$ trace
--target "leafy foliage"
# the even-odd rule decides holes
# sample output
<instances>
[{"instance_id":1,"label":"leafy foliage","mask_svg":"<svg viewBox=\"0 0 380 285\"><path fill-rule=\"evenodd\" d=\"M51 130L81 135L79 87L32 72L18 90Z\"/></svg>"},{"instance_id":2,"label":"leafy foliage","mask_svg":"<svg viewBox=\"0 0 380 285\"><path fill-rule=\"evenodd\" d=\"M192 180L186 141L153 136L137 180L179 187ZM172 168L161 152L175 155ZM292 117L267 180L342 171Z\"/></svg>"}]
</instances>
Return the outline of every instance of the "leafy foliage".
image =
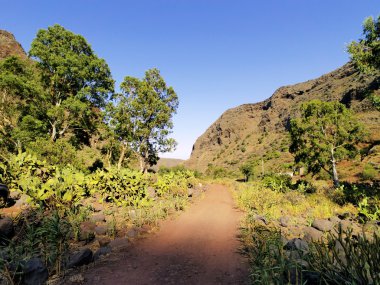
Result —
<instances>
[{"instance_id":1,"label":"leafy foliage","mask_svg":"<svg viewBox=\"0 0 380 285\"><path fill-rule=\"evenodd\" d=\"M339 185L338 174L336 167L336 162L342 159L353 157L356 153L356 144L363 139L364 135L363 127L357 121L348 109L342 104L337 102L324 102L317 100L313 100L301 106L301 118L292 120L290 130L291 143L290 150L295 156L296 163L305 163L309 171L316 175L322 168L332 176L335 187Z\"/></svg>"},{"instance_id":2,"label":"leafy foliage","mask_svg":"<svg viewBox=\"0 0 380 285\"><path fill-rule=\"evenodd\" d=\"M380 69L380 16L378 16L377 19L370 17L366 18L363 24L363 39L360 38L358 42L354 41L349 44L347 50L351 54L351 58L358 68L365 72L369 72Z\"/></svg>"},{"instance_id":3,"label":"leafy foliage","mask_svg":"<svg viewBox=\"0 0 380 285\"><path fill-rule=\"evenodd\" d=\"M380 273L380 239L376 232L370 241L366 236L359 235L358 237L354 238L351 230L344 231L339 227L337 234L331 233L329 234L327 243L313 243L308 258L310 268L320 274L322 280L327 284L379 284L380 280L379 271Z\"/></svg>"},{"instance_id":4,"label":"leafy foliage","mask_svg":"<svg viewBox=\"0 0 380 285\"><path fill-rule=\"evenodd\" d=\"M132 77L126 76L121 85L122 94L116 94L114 97L117 103L112 110L112 116L111 125L114 129L117 136L122 143L124 148L128 145L140 158L140 168L142 172L146 172L149 166L156 164L159 152L165 152L173 150L176 144L174 140L168 137L173 126L172 119L173 114L175 114L178 107L178 99L177 95L172 87L168 87L157 69L146 70L145 76L142 80Z\"/></svg>"},{"instance_id":5,"label":"leafy foliage","mask_svg":"<svg viewBox=\"0 0 380 285\"><path fill-rule=\"evenodd\" d=\"M148 179L140 172L128 169L120 169L120 170L113 168L107 170L98 170L94 173L90 175L87 183L90 191L101 195L103 201L114 203L119 206L126 206L133 205L137 207L149 205L149 200L146 193L148 185Z\"/></svg>"},{"instance_id":6,"label":"leafy foliage","mask_svg":"<svg viewBox=\"0 0 380 285\"><path fill-rule=\"evenodd\" d=\"M45 30L40 30L31 45L30 55L38 61L38 65L42 73L42 82L48 93L44 101L44 106L50 130L50 135L52 142L62 136L69 130L87 132L93 130L94 124L97 122L99 115L94 109L104 107L105 103L113 89L114 82L107 64L103 59L98 58L84 38L69 31L59 25L55 25Z\"/></svg>"},{"instance_id":7,"label":"leafy foliage","mask_svg":"<svg viewBox=\"0 0 380 285\"><path fill-rule=\"evenodd\" d=\"M176 196L187 196L188 194L187 189L193 187L195 183L195 178L193 172L188 170L173 171L159 175L157 181L154 185L158 196L163 196L169 194Z\"/></svg>"}]
</instances>

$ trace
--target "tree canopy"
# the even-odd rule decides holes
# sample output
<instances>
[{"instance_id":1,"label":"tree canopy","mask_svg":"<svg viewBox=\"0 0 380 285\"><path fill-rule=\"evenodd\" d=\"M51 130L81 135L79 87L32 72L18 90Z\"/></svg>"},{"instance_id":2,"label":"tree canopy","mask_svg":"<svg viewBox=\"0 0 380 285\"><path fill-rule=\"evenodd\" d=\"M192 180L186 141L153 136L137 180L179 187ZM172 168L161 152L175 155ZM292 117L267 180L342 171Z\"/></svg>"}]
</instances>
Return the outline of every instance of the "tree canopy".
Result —
<instances>
[{"instance_id":1,"label":"tree canopy","mask_svg":"<svg viewBox=\"0 0 380 285\"><path fill-rule=\"evenodd\" d=\"M59 25L55 25L45 30L40 30L32 43L30 52L29 53L32 58L36 59L42 74L42 82L47 91L47 95L44 102L48 121L50 126L50 135L52 142L63 135L70 129L74 131L82 131L91 130L98 114L97 109L105 107L106 102L112 92L114 87L114 83L108 66L104 60L97 57L90 46L84 38L65 29Z\"/></svg>"},{"instance_id":2,"label":"tree canopy","mask_svg":"<svg viewBox=\"0 0 380 285\"><path fill-rule=\"evenodd\" d=\"M358 66L359 69L365 72L369 72L380 69L380 16L378 16L377 19L370 17L366 18L363 24L363 38L356 41L351 42L348 46L348 50L354 63Z\"/></svg>"},{"instance_id":3,"label":"tree canopy","mask_svg":"<svg viewBox=\"0 0 380 285\"><path fill-rule=\"evenodd\" d=\"M301 118L291 120L290 134L291 140L290 152L295 155L295 161L303 163L307 166L308 170L314 174L319 173L322 169L328 172L331 176L335 186L339 186L339 181L337 167L337 163L339 160L351 157L356 154L356 144L363 139L365 134L362 127L357 121L350 111L342 104L338 102L323 102L319 100L313 100L301 106Z\"/></svg>"},{"instance_id":4,"label":"tree canopy","mask_svg":"<svg viewBox=\"0 0 380 285\"><path fill-rule=\"evenodd\" d=\"M158 153L171 151L175 148L176 144L175 140L168 137L173 127L172 118L178 107L178 98L176 93L172 87L168 87L161 75L159 69L151 69L145 72L145 76L142 80L127 75L121 85L122 94L116 94L114 98L117 104L113 106L112 125L118 138L122 143L123 149L121 155L125 151L127 146L135 152L140 157L140 165L141 171L146 172L149 166L156 164L158 160Z\"/></svg>"},{"instance_id":5,"label":"tree canopy","mask_svg":"<svg viewBox=\"0 0 380 285\"><path fill-rule=\"evenodd\" d=\"M371 17L366 18L363 24L363 38L358 41L353 41L348 45L347 49L351 56L351 59L354 63L359 69L361 71L365 73L372 73L380 71L380 15L375 19ZM380 111L380 95L372 94L369 97L375 107Z\"/></svg>"}]
</instances>

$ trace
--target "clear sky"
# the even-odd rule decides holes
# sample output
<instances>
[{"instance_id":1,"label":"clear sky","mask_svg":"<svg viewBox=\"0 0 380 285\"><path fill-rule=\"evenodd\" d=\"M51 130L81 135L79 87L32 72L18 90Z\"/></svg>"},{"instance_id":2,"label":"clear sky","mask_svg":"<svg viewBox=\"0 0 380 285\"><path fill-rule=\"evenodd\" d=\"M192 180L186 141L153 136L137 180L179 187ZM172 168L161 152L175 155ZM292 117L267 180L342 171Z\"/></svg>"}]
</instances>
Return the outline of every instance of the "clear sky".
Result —
<instances>
[{"instance_id":1,"label":"clear sky","mask_svg":"<svg viewBox=\"0 0 380 285\"><path fill-rule=\"evenodd\" d=\"M125 75L129 75L141 78L147 69L157 66L168 84L174 87L179 97L180 106L174 120L175 126L173 136L179 143L177 151L162 156L185 159L189 157L193 143L225 110L246 103L255 103L270 97L278 87L308 80L333 70L347 62L349 57L344 49L347 43L360 37L364 18L371 15L376 16L380 14L380 0L182 0L137 0L133 1L75 0L56 1L26 0L0 0L0 28L12 32L27 52L38 30L58 23L73 32L84 36L98 56L104 58L110 67L118 87Z\"/></svg>"}]
</instances>

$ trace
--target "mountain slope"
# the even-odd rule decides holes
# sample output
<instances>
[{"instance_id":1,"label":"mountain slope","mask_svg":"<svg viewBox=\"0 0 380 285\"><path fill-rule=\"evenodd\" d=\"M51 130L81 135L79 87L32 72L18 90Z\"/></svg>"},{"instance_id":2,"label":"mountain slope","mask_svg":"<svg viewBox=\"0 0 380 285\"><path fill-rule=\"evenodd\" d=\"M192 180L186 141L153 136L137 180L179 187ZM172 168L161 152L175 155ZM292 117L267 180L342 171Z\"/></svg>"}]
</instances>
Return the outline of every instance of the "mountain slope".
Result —
<instances>
[{"instance_id":1,"label":"mountain slope","mask_svg":"<svg viewBox=\"0 0 380 285\"><path fill-rule=\"evenodd\" d=\"M289 141L286 129L291 118L297 115L300 105L304 102L314 99L319 99L325 101L340 101L353 110L370 131L372 141L380 139L380 125L379 114L365 97L367 93L372 91L379 92L380 76L366 76L358 73L352 65L349 63L330 73L324 75L316 79L293 85L279 88L268 100L254 104L245 104L228 110L201 135L194 144L190 159L186 162L186 166L203 171L213 166L223 167L232 170L236 169L247 160L264 161L264 168L276 171L285 171L293 159L288 151Z\"/></svg>"},{"instance_id":2,"label":"mountain slope","mask_svg":"<svg viewBox=\"0 0 380 285\"><path fill-rule=\"evenodd\" d=\"M0 30L0 60L12 55L15 55L23 58L27 58L27 56L25 52L20 43L17 42L13 34L10 33L4 30Z\"/></svg>"}]
</instances>

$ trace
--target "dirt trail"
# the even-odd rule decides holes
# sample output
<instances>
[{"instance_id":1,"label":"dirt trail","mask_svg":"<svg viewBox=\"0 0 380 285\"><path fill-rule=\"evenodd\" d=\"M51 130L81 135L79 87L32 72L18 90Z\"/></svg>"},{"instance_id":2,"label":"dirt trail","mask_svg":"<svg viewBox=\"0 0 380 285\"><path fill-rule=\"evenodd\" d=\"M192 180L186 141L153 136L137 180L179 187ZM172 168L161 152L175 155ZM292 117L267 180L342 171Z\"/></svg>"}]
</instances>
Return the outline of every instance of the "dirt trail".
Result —
<instances>
[{"instance_id":1,"label":"dirt trail","mask_svg":"<svg viewBox=\"0 0 380 285\"><path fill-rule=\"evenodd\" d=\"M231 196L226 187L219 185L212 185L204 198L193 205L178 217L172 220L164 221L158 233L150 236L142 240L120 252L114 253L85 272L86 284L131 284L135 285L152 284L247 284L248 271L246 261L237 252L240 245L236 237L238 233L238 224L241 214L235 209Z\"/></svg>"}]
</instances>

